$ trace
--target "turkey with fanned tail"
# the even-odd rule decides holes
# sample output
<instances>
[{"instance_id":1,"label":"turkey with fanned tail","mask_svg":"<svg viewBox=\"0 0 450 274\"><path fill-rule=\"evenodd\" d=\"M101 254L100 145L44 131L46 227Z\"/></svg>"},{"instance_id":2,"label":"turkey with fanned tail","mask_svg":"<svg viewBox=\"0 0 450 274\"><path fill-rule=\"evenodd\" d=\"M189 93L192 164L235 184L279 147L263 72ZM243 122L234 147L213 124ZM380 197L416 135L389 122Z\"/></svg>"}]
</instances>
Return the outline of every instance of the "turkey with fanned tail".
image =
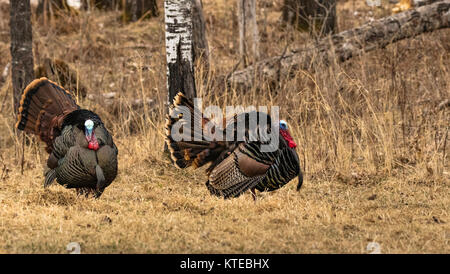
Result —
<instances>
[{"instance_id":1,"label":"turkey with fanned tail","mask_svg":"<svg viewBox=\"0 0 450 274\"><path fill-rule=\"evenodd\" d=\"M22 95L16 127L20 130L37 135L47 145L46 150L49 154L45 176L44 187L48 187L55 180L67 188L75 188L79 194L88 195L92 193L94 197L99 198L106 187L110 185L117 175L118 167L117 157L118 151L111 136L98 115L91 111L79 107L68 91L44 77L33 81L25 89Z\"/></svg>"},{"instance_id":2,"label":"turkey with fanned tail","mask_svg":"<svg viewBox=\"0 0 450 274\"><path fill-rule=\"evenodd\" d=\"M209 163L206 172L209 178L205 185L211 194L225 198L238 197L249 189L255 198L255 190L261 191L272 191L280 188L298 176L297 191L302 187L303 179L295 142L291 136L286 122L281 119L277 128L272 124L271 117L265 113L259 112L247 112L235 116L224 129L203 116L200 110L194 107L194 103L179 92L173 101L166 119L166 143L169 149L172 160L178 168L186 168L190 166L197 168ZM273 149L262 149L264 145L271 143L257 134L261 129L261 124L265 130L279 130L279 138ZM215 136L224 136L231 131L232 140L223 141ZM250 117L257 117L256 126L251 127ZM244 131L243 138L238 138L239 127ZM185 135L190 138L173 138L177 134ZM245 128L240 127L242 120L245 124ZM179 126L173 127L177 125L190 125L185 128ZM216 135L220 130L221 134Z\"/></svg>"}]
</instances>

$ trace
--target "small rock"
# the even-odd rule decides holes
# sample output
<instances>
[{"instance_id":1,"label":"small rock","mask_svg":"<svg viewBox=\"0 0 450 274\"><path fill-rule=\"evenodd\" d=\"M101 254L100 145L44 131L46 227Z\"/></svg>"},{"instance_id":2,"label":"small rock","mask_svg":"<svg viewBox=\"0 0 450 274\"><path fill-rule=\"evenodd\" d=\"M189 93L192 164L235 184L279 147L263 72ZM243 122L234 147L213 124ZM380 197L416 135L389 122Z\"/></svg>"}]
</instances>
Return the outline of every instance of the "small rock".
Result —
<instances>
[{"instance_id":1,"label":"small rock","mask_svg":"<svg viewBox=\"0 0 450 274\"><path fill-rule=\"evenodd\" d=\"M445 222L441 220L434 216L432 216L432 217L434 221L435 222L439 224L445 224Z\"/></svg>"},{"instance_id":2,"label":"small rock","mask_svg":"<svg viewBox=\"0 0 450 274\"><path fill-rule=\"evenodd\" d=\"M112 223L112 219L109 217L108 216L104 216L102 219L102 223L112 224L110 223Z\"/></svg>"}]
</instances>

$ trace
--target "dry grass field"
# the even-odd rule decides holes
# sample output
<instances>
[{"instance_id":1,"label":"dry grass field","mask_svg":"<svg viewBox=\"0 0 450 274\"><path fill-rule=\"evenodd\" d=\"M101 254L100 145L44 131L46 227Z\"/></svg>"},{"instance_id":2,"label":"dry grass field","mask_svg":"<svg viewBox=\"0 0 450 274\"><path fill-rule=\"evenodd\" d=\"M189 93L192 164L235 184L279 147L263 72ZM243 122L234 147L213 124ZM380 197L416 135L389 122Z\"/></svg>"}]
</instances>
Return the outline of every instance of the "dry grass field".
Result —
<instances>
[{"instance_id":1,"label":"dry grass field","mask_svg":"<svg viewBox=\"0 0 450 274\"><path fill-rule=\"evenodd\" d=\"M118 20L120 13L94 11L56 18L44 25L33 19L35 65L46 57L62 59L78 72L79 81L85 85L94 99L78 99L81 106L96 111L112 132L119 150L119 176L99 199L86 198L55 184L48 189L43 188L43 168L47 157L42 143L27 135L23 146L22 134L15 134L10 77L0 78L0 253L67 253L66 247L69 242L80 242L82 253L365 253L369 242L379 242L382 253L450 253L450 199L449 140L450 108L438 106L450 97L450 30L446 29L409 39L352 59L342 64L314 65L311 71L296 71L292 79L282 76L278 87L270 92L263 81L255 89L244 92L226 88L215 80L232 71L239 60L235 7L225 0L203 0L211 58L211 73L202 84L203 70L197 69L198 95L204 99L204 105L279 105L281 118L289 122L305 175L305 182L300 192L295 192L295 181L272 193L259 193L255 203L249 193L231 201L212 197L206 188L204 170L180 170L174 167L163 152L163 131L166 95L166 78L163 16L125 26ZM270 57L299 46L309 39L308 35L280 28L281 0L259 1L258 10L262 56ZM362 0L347 0L338 3L338 24L341 31L389 14L391 5L375 8L367 7ZM9 5L0 5L0 74L9 61ZM95 99L99 93L117 92L122 95L113 106ZM131 107L129 98L154 100L142 108ZM162 0L158 4L162 12Z\"/></svg>"}]
</instances>

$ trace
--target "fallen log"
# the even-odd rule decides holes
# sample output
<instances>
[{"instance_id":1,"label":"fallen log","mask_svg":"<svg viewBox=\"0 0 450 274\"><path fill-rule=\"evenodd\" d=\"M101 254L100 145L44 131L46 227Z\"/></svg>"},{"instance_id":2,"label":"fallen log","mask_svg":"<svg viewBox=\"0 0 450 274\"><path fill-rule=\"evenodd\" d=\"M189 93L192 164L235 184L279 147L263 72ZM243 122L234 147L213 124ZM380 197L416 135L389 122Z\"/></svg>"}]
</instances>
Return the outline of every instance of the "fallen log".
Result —
<instances>
[{"instance_id":1,"label":"fallen log","mask_svg":"<svg viewBox=\"0 0 450 274\"><path fill-rule=\"evenodd\" d=\"M309 70L314 62L329 64L335 57L339 62L343 62L362 53L385 47L390 44L403 39L413 37L423 33L430 32L439 29L450 27L450 0L446 0L423 6L390 16L376 20L353 29L347 30L331 36L326 37L313 44L307 44L304 48L293 50L282 55L266 59L244 69L233 73L228 77L227 82L229 86L245 90L250 89L257 78L259 83L262 80L273 84L278 82L281 75L292 75L291 72L299 70Z\"/></svg>"},{"instance_id":2,"label":"fallen log","mask_svg":"<svg viewBox=\"0 0 450 274\"><path fill-rule=\"evenodd\" d=\"M443 1L441 0L413 0L412 3L414 7L417 7L431 4L433 3Z\"/></svg>"},{"instance_id":3,"label":"fallen log","mask_svg":"<svg viewBox=\"0 0 450 274\"><path fill-rule=\"evenodd\" d=\"M110 92L108 93L103 93L98 95L94 94L89 94L87 97L89 100L98 102L104 106L111 107L117 107L121 105L127 107L129 107L133 109L140 108L144 107L146 105L149 107L153 107L155 104L155 100L147 98L145 100L141 99L128 98L121 96L116 92Z\"/></svg>"}]
</instances>

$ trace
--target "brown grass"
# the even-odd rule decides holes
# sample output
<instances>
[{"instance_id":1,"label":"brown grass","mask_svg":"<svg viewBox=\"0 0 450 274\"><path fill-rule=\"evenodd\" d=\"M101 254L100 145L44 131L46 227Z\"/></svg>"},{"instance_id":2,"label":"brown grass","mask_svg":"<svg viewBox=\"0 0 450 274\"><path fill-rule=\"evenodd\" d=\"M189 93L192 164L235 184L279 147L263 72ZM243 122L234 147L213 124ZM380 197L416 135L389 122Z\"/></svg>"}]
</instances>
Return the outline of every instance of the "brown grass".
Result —
<instances>
[{"instance_id":1,"label":"brown grass","mask_svg":"<svg viewBox=\"0 0 450 274\"><path fill-rule=\"evenodd\" d=\"M444 30L410 39L350 60L344 64L314 65L314 71L296 71L293 79L282 79L277 89L269 93L262 81L256 89L244 93L223 89L212 80L231 71L239 58L233 10L224 0L203 0L211 55L211 76L205 85L199 85L199 95L208 103L223 105L249 104L281 106L281 117L289 122L305 172L305 184L299 193L292 182L276 192L259 194L256 202L247 194L232 200L223 200L210 196L204 184L206 177L202 170L177 170L163 154L163 119L166 95L163 17L122 26L115 12L102 13L97 11L72 17L56 18L54 26L33 25L36 64L44 57L59 58L69 63L79 74L79 79L93 95L116 90L125 98L151 98L156 103L142 109L133 109L125 100L113 110L96 101L80 100L80 104L97 112L112 131L119 150L119 176L98 200L80 197L58 185L43 190L43 166L47 158L43 146L32 136L26 136L24 171L21 175L21 135L15 135L10 79L0 81L0 253L66 253L66 244L79 241L82 253L367 253L366 245L373 241L380 243L382 253L449 253L450 226L449 163L449 109L436 107L444 100L449 99L450 31ZM278 29L281 1L267 1L259 12L263 40L261 46L263 56L279 55L286 46L293 48L309 39L306 35ZM375 18L387 15L391 6L375 9L365 7L363 1L339 1L338 11L340 31L365 22L370 11ZM0 73L9 61L8 9L2 7L0 11ZM361 15L353 16L354 9Z\"/></svg>"}]
</instances>

